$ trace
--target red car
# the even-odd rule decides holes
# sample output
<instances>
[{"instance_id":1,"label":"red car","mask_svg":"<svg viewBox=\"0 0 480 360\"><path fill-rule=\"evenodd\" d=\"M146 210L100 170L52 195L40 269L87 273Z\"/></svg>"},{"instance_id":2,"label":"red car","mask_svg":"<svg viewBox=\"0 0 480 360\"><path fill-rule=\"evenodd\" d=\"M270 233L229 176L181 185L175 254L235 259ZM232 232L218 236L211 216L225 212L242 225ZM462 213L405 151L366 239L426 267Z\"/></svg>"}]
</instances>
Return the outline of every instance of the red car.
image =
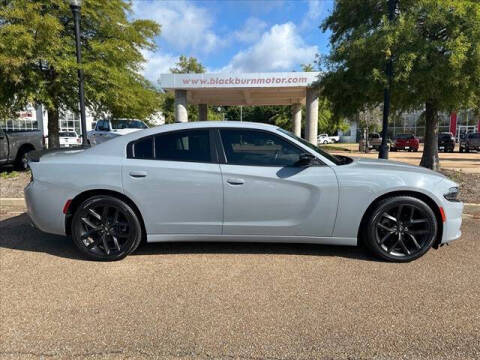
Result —
<instances>
[{"instance_id":1,"label":"red car","mask_svg":"<svg viewBox=\"0 0 480 360\"><path fill-rule=\"evenodd\" d=\"M392 145L391 146L391 151L404 150L417 152L419 147L419 142L418 138L413 135L409 134L401 134L396 136Z\"/></svg>"}]
</instances>

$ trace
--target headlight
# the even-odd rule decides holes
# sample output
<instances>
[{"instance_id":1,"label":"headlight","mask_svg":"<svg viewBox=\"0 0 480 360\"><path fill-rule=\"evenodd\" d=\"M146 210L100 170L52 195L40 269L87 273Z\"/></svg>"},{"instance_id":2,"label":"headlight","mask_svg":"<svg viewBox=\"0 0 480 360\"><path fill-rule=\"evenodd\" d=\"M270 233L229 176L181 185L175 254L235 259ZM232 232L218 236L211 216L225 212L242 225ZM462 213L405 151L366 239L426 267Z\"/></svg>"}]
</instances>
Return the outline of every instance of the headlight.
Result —
<instances>
[{"instance_id":1,"label":"headlight","mask_svg":"<svg viewBox=\"0 0 480 360\"><path fill-rule=\"evenodd\" d=\"M448 192L444 194L444 198L448 200L449 201L459 201L457 198L457 197L459 193L459 188L457 187L452 187L450 188L449 188Z\"/></svg>"}]
</instances>

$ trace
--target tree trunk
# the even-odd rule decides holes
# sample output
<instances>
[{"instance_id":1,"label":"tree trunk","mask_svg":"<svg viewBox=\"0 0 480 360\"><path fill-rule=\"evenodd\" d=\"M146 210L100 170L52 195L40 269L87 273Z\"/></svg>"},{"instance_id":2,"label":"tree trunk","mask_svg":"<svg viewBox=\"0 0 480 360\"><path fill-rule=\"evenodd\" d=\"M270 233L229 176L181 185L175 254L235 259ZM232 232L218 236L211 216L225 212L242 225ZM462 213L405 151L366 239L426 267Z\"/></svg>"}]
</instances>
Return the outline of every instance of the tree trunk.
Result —
<instances>
[{"instance_id":1,"label":"tree trunk","mask_svg":"<svg viewBox=\"0 0 480 360\"><path fill-rule=\"evenodd\" d=\"M437 171L440 169L440 166L438 154L438 110L436 105L434 101L427 101L425 105L425 126L424 149L420 165L421 166Z\"/></svg>"},{"instance_id":2,"label":"tree trunk","mask_svg":"<svg viewBox=\"0 0 480 360\"><path fill-rule=\"evenodd\" d=\"M48 148L50 149L55 148L59 148L60 147L59 140L59 111L58 107L55 107L55 106L48 109Z\"/></svg>"}]
</instances>

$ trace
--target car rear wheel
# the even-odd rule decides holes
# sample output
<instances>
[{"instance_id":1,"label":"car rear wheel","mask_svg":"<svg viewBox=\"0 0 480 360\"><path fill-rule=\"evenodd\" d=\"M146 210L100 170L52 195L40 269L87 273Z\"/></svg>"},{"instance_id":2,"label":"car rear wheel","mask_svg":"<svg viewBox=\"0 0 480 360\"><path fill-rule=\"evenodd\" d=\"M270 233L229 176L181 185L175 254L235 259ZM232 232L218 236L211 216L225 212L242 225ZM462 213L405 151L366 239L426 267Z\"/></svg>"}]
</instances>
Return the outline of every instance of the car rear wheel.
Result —
<instances>
[{"instance_id":1,"label":"car rear wheel","mask_svg":"<svg viewBox=\"0 0 480 360\"><path fill-rule=\"evenodd\" d=\"M432 246L437 236L437 223L435 215L432 210L426 203L419 199L407 196L395 196L381 201L372 212L367 224L365 238L365 244L374 255L385 260L397 262L407 262L418 258L425 254Z\"/></svg>"},{"instance_id":2,"label":"car rear wheel","mask_svg":"<svg viewBox=\"0 0 480 360\"><path fill-rule=\"evenodd\" d=\"M115 197L102 195L95 196L84 201L75 212L72 222L72 236L75 244L86 257L93 260L102 261L110 261L119 260L125 257L136 249L141 242L142 234L142 228L137 215L133 209L123 201Z\"/></svg>"}]
</instances>

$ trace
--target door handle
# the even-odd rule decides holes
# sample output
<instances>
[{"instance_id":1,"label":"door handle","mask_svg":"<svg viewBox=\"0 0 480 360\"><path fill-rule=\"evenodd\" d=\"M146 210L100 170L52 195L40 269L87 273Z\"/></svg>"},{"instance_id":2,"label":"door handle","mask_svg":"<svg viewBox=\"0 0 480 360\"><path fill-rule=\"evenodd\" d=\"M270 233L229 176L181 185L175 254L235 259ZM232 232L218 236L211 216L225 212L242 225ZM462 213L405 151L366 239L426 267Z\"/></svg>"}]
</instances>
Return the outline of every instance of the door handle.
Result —
<instances>
[{"instance_id":1,"label":"door handle","mask_svg":"<svg viewBox=\"0 0 480 360\"><path fill-rule=\"evenodd\" d=\"M131 177L136 178L143 178L147 176L147 172L145 171L130 171L129 174Z\"/></svg>"},{"instance_id":2,"label":"door handle","mask_svg":"<svg viewBox=\"0 0 480 360\"><path fill-rule=\"evenodd\" d=\"M231 185L242 185L246 182L242 179L238 178L229 178L228 180L227 178L227 183L229 183Z\"/></svg>"}]
</instances>

